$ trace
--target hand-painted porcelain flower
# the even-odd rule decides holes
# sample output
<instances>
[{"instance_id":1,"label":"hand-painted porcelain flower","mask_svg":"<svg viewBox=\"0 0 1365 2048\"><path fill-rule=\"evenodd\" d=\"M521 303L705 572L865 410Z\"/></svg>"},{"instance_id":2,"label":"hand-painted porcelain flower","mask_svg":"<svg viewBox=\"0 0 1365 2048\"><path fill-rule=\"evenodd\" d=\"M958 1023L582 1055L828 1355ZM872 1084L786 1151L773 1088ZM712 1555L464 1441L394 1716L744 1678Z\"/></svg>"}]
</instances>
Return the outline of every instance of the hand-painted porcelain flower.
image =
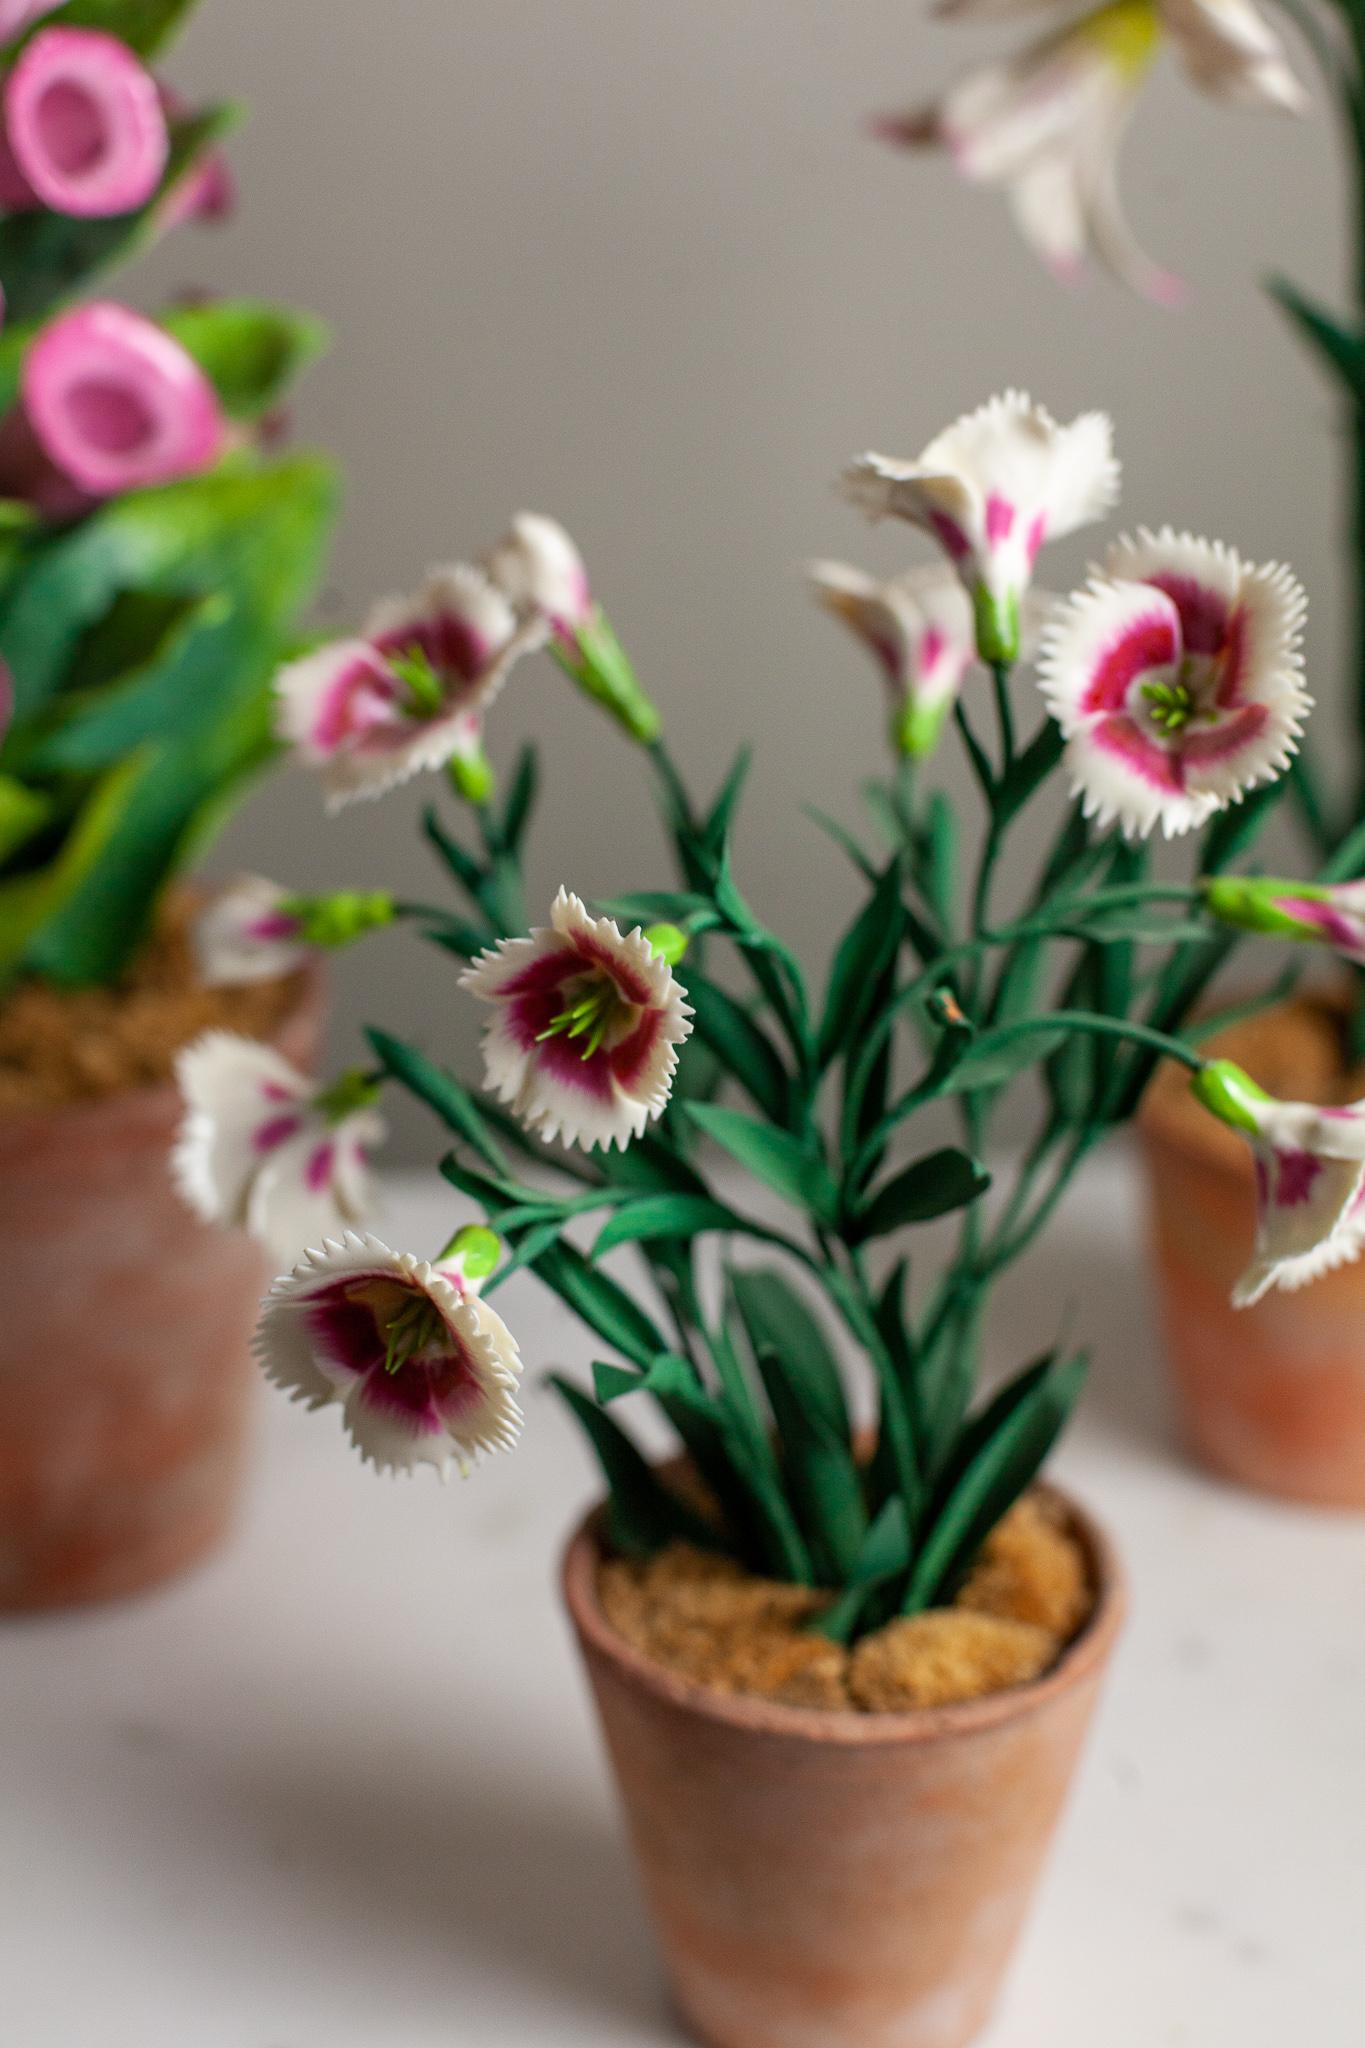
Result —
<instances>
[{"instance_id":1,"label":"hand-painted porcelain flower","mask_svg":"<svg viewBox=\"0 0 1365 2048\"><path fill-rule=\"evenodd\" d=\"M545 515L523 512L515 515L508 533L491 552L487 564L490 577L515 605L536 610L560 636L570 639L592 618L593 604L586 567L571 537L559 523Z\"/></svg>"},{"instance_id":2,"label":"hand-painted porcelain flower","mask_svg":"<svg viewBox=\"0 0 1365 2048\"><path fill-rule=\"evenodd\" d=\"M346 1431L363 1458L381 1470L404 1471L428 1463L444 1471L454 1461L465 1474L485 1454L514 1447L523 1421L514 1395L522 1367L516 1343L498 1315L478 1298L477 1286L458 1253L433 1264L391 1249L373 1236L351 1234L309 1253L287 1274L275 1280L263 1307L255 1348L268 1378L313 1409L339 1402Z\"/></svg>"},{"instance_id":3,"label":"hand-painted porcelain flower","mask_svg":"<svg viewBox=\"0 0 1365 2048\"><path fill-rule=\"evenodd\" d=\"M1223 922L1272 937L1327 944L1349 961L1365 966L1365 880L1327 885L1281 878L1217 876L1203 884L1208 909Z\"/></svg>"},{"instance_id":4,"label":"hand-painted porcelain flower","mask_svg":"<svg viewBox=\"0 0 1365 2048\"><path fill-rule=\"evenodd\" d=\"M882 582L860 570L838 562L822 561L810 564L806 573L819 604L851 629L873 655L887 683L891 701L890 734L893 747L909 758L931 754L965 676L977 659L971 606L954 572L935 566Z\"/></svg>"},{"instance_id":5,"label":"hand-painted porcelain flower","mask_svg":"<svg viewBox=\"0 0 1365 2048\"><path fill-rule=\"evenodd\" d=\"M613 921L591 917L578 897L561 888L552 906L551 924L483 953L463 976L461 985L494 1007L482 1044L488 1085L525 1125L549 1141L624 1149L667 1104L680 1046L690 1034L690 1010L666 960L638 929L623 936Z\"/></svg>"},{"instance_id":6,"label":"hand-painted porcelain flower","mask_svg":"<svg viewBox=\"0 0 1365 2048\"><path fill-rule=\"evenodd\" d=\"M190 1207L205 1220L243 1227L282 1259L293 1260L303 1246L314 1247L367 1218L373 1205L366 1154L385 1137L385 1126L373 1107L377 1090L364 1076L350 1075L320 1090L270 1047L225 1031L210 1031L184 1050L177 1063L177 1080L187 1108L172 1161L177 1186Z\"/></svg>"},{"instance_id":7,"label":"hand-painted porcelain flower","mask_svg":"<svg viewBox=\"0 0 1365 2048\"><path fill-rule=\"evenodd\" d=\"M481 762L483 718L517 657L542 641L546 630L540 620L520 621L508 599L484 571L464 564L433 572L423 592L413 598L393 598L376 606L358 638L333 643L284 668L276 681L281 733L321 775L332 809L358 798L375 797L421 771L459 760Z\"/></svg>"},{"instance_id":8,"label":"hand-painted porcelain flower","mask_svg":"<svg viewBox=\"0 0 1365 2048\"><path fill-rule=\"evenodd\" d=\"M1010 391L955 422L910 463L868 453L852 465L843 479L846 495L873 518L896 515L931 533L946 551L974 604L977 649L987 661L1012 662L1020 652L1022 603L1041 545L1101 517L1117 498L1119 473L1107 416L1087 413L1063 428L1024 394Z\"/></svg>"},{"instance_id":9,"label":"hand-painted porcelain flower","mask_svg":"<svg viewBox=\"0 0 1365 2048\"><path fill-rule=\"evenodd\" d=\"M1255 1158L1257 1193L1257 1236L1254 1260L1235 1286L1232 1299L1236 1306L1251 1306L1272 1288L1292 1290L1359 1256L1365 1237L1365 1100L1339 1109L1278 1100L1263 1092L1233 1061L1212 1061L1191 1079L1194 1095L1220 1119L1249 1137Z\"/></svg>"},{"instance_id":10,"label":"hand-painted porcelain flower","mask_svg":"<svg viewBox=\"0 0 1365 2048\"><path fill-rule=\"evenodd\" d=\"M92 302L56 319L41 331L25 355L21 388L25 414L44 455L90 497L102 498L200 473L219 459L226 437L225 421L214 387L180 343L147 319L114 302Z\"/></svg>"},{"instance_id":11,"label":"hand-painted porcelain flower","mask_svg":"<svg viewBox=\"0 0 1365 2048\"><path fill-rule=\"evenodd\" d=\"M1164 38L1171 40L1193 83L1218 101L1247 107L1301 111L1307 103L1278 37L1252 0L1116 0L1042 37L1007 61L968 73L934 106L876 122L876 133L899 146L944 146L967 181L1005 189L1020 231L1051 269L1067 279L1075 276L1091 248L1112 273L1138 293L1169 304L1184 293L1180 281L1151 262L1136 243L1117 196L1117 160L1120 143L1150 64ZM1023 12L1031 3L961 0L943 11L966 15Z\"/></svg>"},{"instance_id":12,"label":"hand-painted porcelain flower","mask_svg":"<svg viewBox=\"0 0 1365 2048\"><path fill-rule=\"evenodd\" d=\"M1282 566L1247 566L1231 548L1165 529L1118 541L1087 588L1073 597L1045 634L1038 672L1044 697L1067 739L1066 764L1085 813L1104 825L1116 820L1130 838L1146 837L1159 822L1168 837L1188 831L1281 772L1292 758L1311 700L1305 690L1299 644L1306 602L1299 582Z\"/></svg>"},{"instance_id":13,"label":"hand-painted porcelain flower","mask_svg":"<svg viewBox=\"0 0 1365 2048\"><path fill-rule=\"evenodd\" d=\"M193 942L201 977L207 986L243 985L279 978L295 970L320 951L338 949L391 922L395 911L392 897L381 892L337 892L313 897L289 892L266 878L247 875L227 885L212 900L194 923Z\"/></svg>"},{"instance_id":14,"label":"hand-painted porcelain flower","mask_svg":"<svg viewBox=\"0 0 1365 2048\"><path fill-rule=\"evenodd\" d=\"M169 134L157 83L124 42L98 30L56 26L39 32L21 54L3 87L4 145L0 168L0 201L9 209L40 206L70 217L103 217L127 214L142 208L159 186L168 162Z\"/></svg>"}]
</instances>

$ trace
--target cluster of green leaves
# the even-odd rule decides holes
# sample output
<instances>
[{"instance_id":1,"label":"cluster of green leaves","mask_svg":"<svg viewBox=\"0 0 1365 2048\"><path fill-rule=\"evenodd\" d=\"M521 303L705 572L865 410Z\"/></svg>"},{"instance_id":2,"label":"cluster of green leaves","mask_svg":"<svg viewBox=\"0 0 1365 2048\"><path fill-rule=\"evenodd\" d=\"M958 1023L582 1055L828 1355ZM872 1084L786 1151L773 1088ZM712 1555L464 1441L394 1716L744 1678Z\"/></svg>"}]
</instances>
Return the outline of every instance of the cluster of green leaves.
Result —
<instances>
[{"instance_id":1,"label":"cluster of green leaves","mask_svg":"<svg viewBox=\"0 0 1365 2048\"><path fill-rule=\"evenodd\" d=\"M74 985L114 980L141 938L165 884L203 848L247 783L272 756L271 685L320 573L337 494L331 466L314 454L271 458L254 432L326 341L319 322L285 308L249 300L177 307L161 321L207 373L237 434L235 447L210 474L108 501L72 523L48 524L21 501L0 499L0 651L13 676L12 720L0 743L0 983L24 971ZM0 416L16 405L24 353L44 322L155 237L169 201L236 117L228 106L173 122L171 159L160 190L137 215L77 221L40 210L0 219L0 264L10 320L0 340ZM159 57L195 0L71 0L44 22L97 27L121 38L147 61Z\"/></svg>"}]
</instances>

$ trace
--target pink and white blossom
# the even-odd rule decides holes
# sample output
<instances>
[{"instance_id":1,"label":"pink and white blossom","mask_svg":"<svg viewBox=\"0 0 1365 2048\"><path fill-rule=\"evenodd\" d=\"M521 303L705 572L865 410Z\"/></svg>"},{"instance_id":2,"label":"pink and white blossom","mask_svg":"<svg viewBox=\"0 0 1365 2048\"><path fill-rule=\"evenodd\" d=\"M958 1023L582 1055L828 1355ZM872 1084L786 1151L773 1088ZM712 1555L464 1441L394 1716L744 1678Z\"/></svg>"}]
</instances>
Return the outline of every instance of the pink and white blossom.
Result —
<instances>
[{"instance_id":1,"label":"pink and white blossom","mask_svg":"<svg viewBox=\"0 0 1365 2048\"><path fill-rule=\"evenodd\" d=\"M306 1255L273 1285L264 1304L254 1347L268 1379L313 1410L339 1403L346 1432L363 1458L381 1470L409 1471L424 1463L445 1471L453 1461L465 1475L485 1455L514 1447L523 1425L515 1394L522 1367L516 1342L499 1316L478 1297L478 1285L457 1253L432 1263L391 1249L375 1237L349 1233Z\"/></svg>"},{"instance_id":2,"label":"pink and white blossom","mask_svg":"<svg viewBox=\"0 0 1365 2048\"><path fill-rule=\"evenodd\" d=\"M462 977L462 986L494 1008L482 1042L487 1085L525 1125L549 1141L607 1148L638 1138L667 1103L681 1045L689 1035L691 1011L669 965L638 928L623 936L613 920L592 918L578 897L561 888L552 906L551 924L482 953Z\"/></svg>"},{"instance_id":3,"label":"pink and white blossom","mask_svg":"<svg viewBox=\"0 0 1365 2048\"><path fill-rule=\"evenodd\" d=\"M39 207L73 217L105 217L132 213L146 204L161 183L169 157L169 133L158 84L125 43L95 29L55 26L41 31L24 49L3 86L3 136L0 140L0 204L11 210Z\"/></svg>"},{"instance_id":4,"label":"pink and white blossom","mask_svg":"<svg viewBox=\"0 0 1365 2048\"><path fill-rule=\"evenodd\" d=\"M1204 883L1205 900L1210 911L1224 922L1272 937L1325 944L1354 964L1365 965L1365 880L1326 884L1282 878L1216 876Z\"/></svg>"},{"instance_id":5,"label":"pink and white blossom","mask_svg":"<svg viewBox=\"0 0 1365 2048\"><path fill-rule=\"evenodd\" d=\"M44 456L83 493L98 499L200 473L218 460L226 441L226 421L212 384L181 344L158 326L116 302L88 303L48 323L28 349L22 369L21 392L26 420Z\"/></svg>"},{"instance_id":6,"label":"pink and white blossom","mask_svg":"<svg viewBox=\"0 0 1365 2048\"><path fill-rule=\"evenodd\" d=\"M1168 837L1189 831L1284 770L1295 751L1311 702L1305 687L1300 641L1307 600L1287 568L1246 564L1232 549L1168 529L1118 541L1085 590L1074 595L1044 635L1038 678L1045 698L1067 741L1065 766L1086 814L1103 826L1116 821L1129 838L1146 837L1158 823Z\"/></svg>"},{"instance_id":7,"label":"pink and white blossom","mask_svg":"<svg viewBox=\"0 0 1365 2048\"><path fill-rule=\"evenodd\" d=\"M368 1218L374 1205L367 1154L387 1133L374 1107L375 1087L356 1075L322 1088L296 1071L274 1048L223 1030L209 1031L179 1055L176 1072L186 1111L172 1159L174 1179L187 1204L204 1220L244 1228L282 1260L292 1262L303 1247L313 1247Z\"/></svg>"},{"instance_id":8,"label":"pink and white blossom","mask_svg":"<svg viewBox=\"0 0 1365 2048\"><path fill-rule=\"evenodd\" d=\"M489 576L514 605L537 612L561 638L572 640L579 630L590 622L594 608L587 570L577 547L563 526L545 515L521 512L514 517L508 532L487 557Z\"/></svg>"},{"instance_id":9,"label":"pink and white blossom","mask_svg":"<svg viewBox=\"0 0 1365 2048\"><path fill-rule=\"evenodd\" d=\"M434 571L418 596L390 598L375 607L358 636L329 644L282 669L276 684L280 733L321 776L331 809L358 798L374 798L421 771L481 757L484 716L517 658L543 641L547 629L539 619L526 620L482 569L462 564Z\"/></svg>"},{"instance_id":10,"label":"pink and white blossom","mask_svg":"<svg viewBox=\"0 0 1365 2048\"><path fill-rule=\"evenodd\" d=\"M1365 1242L1365 1100L1338 1109L1272 1098L1230 1060L1210 1061L1191 1081L1194 1095L1219 1118L1248 1137L1253 1150L1257 1193L1257 1231L1254 1259L1233 1290L1234 1306L1252 1306L1273 1288L1293 1290L1358 1257Z\"/></svg>"},{"instance_id":11,"label":"pink and white blossom","mask_svg":"<svg viewBox=\"0 0 1365 2048\"><path fill-rule=\"evenodd\" d=\"M298 969L321 952L342 947L391 922L395 913L393 898L384 892L335 892L313 896L299 895L261 876L245 875L222 887L194 921L192 940L201 978L207 986L246 985L279 978Z\"/></svg>"},{"instance_id":12,"label":"pink and white blossom","mask_svg":"<svg viewBox=\"0 0 1365 2048\"><path fill-rule=\"evenodd\" d=\"M1049 31L1005 61L986 65L963 76L936 103L876 122L875 133L900 147L943 147L967 182L1003 189L1022 235L1057 275L1073 280L1091 250L1114 276L1138 293L1169 305L1184 295L1181 281L1146 257L1128 224L1117 190L1118 151L1148 71L1163 41L1170 41L1193 83L1216 101L1246 108L1301 112L1307 103L1279 37L1252 0L1117 0ZM942 10L966 16L1023 12L1027 7L980 0L962 0Z\"/></svg>"},{"instance_id":13,"label":"pink and white blossom","mask_svg":"<svg viewBox=\"0 0 1365 2048\"><path fill-rule=\"evenodd\" d=\"M1021 607L1043 544L1100 518L1118 495L1119 467L1112 451L1112 428L1106 415L1092 411L1063 427L1024 394L1011 390L963 417L935 438L914 462L867 453L844 474L844 493L873 519L895 515L929 532L942 545L974 605L977 647L984 660L1008 662L1018 658L1022 634Z\"/></svg>"},{"instance_id":14,"label":"pink and white blossom","mask_svg":"<svg viewBox=\"0 0 1365 2048\"><path fill-rule=\"evenodd\" d=\"M826 611L846 625L871 653L886 681L890 702L890 737L897 752L912 758L932 754L967 673L977 660L972 608L956 575L947 567L932 566L883 581L845 563L822 561L809 564L806 573L817 600Z\"/></svg>"}]
</instances>

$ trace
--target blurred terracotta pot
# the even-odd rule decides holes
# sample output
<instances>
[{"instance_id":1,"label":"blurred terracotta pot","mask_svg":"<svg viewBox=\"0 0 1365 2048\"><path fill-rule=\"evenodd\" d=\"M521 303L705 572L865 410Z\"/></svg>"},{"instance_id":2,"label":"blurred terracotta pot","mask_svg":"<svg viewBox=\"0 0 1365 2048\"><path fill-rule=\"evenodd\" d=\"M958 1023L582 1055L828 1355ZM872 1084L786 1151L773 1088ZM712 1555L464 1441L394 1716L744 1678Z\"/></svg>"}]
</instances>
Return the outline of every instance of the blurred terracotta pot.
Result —
<instances>
[{"instance_id":1,"label":"blurred terracotta pot","mask_svg":"<svg viewBox=\"0 0 1365 2048\"><path fill-rule=\"evenodd\" d=\"M699 2039L715 2048L963 2048L986 2026L1069 1785L1122 1616L1123 1590L1111 1545L1089 1518L1067 1501L1074 1527L1088 1549L1098 1598L1094 1617L1054 1670L1035 1684L962 1705L902 1715L815 1712L712 1692L649 1661L612 1631L597 1603L600 1513L588 1518L568 1546L564 1592L593 1689L666 1967L679 2008Z\"/></svg>"},{"instance_id":2,"label":"blurred terracotta pot","mask_svg":"<svg viewBox=\"0 0 1365 2048\"><path fill-rule=\"evenodd\" d=\"M1252 1309L1233 1309L1230 1289L1251 1258L1255 1226L1255 1195L1251 1153L1245 1141L1192 1102L1183 1072L1161 1070L1150 1088L1139 1119L1161 1316L1184 1436L1197 1458L1214 1471L1257 1491L1316 1505L1365 1509L1365 1260L1342 1268L1300 1290L1271 1293ZM1328 997L1302 997L1235 1027L1203 1048L1238 1061L1260 1084L1279 1096L1325 1103L1346 1101L1365 1092L1360 1074L1349 1072L1342 1054L1341 1007Z\"/></svg>"},{"instance_id":3,"label":"blurred terracotta pot","mask_svg":"<svg viewBox=\"0 0 1365 2048\"><path fill-rule=\"evenodd\" d=\"M0 1329L0 1610L39 1609L114 1598L148 1587L196 1563L224 1537L240 1490L254 1378L248 1347L267 1274L261 1250L237 1233L205 1227L190 1214L171 1185L167 1159L182 1109L169 1082L106 1099L0 1117L0 1252L5 1272ZM288 1058L307 1069L319 1048L323 1007L322 981L310 975L275 1040Z\"/></svg>"}]
</instances>

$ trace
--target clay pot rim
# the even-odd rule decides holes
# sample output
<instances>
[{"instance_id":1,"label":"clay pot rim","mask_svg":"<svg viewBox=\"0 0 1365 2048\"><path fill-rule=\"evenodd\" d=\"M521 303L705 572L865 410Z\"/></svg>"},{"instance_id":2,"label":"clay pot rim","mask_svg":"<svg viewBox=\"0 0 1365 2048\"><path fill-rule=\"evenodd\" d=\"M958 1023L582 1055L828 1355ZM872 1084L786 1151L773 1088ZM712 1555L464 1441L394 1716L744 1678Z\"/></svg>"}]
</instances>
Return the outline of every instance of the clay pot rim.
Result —
<instances>
[{"instance_id":1,"label":"clay pot rim","mask_svg":"<svg viewBox=\"0 0 1365 2048\"><path fill-rule=\"evenodd\" d=\"M64 1102L0 1111L0 1136L9 1142L27 1127L42 1126L45 1130L61 1122L95 1124L102 1118L112 1121L148 1114L179 1094L174 1075L108 1094L73 1098ZM311 958L278 979L282 984L297 984L297 999L282 1014L268 1042L277 1047L301 1019L322 1024L327 1000L327 976L323 962Z\"/></svg>"},{"instance_id":2,"label":"clay pot rim","mask_svg":"<svg viewBox=\"0 0 1365 2048\"><path fill-rule=\"evenodd\" d=\"M983 1733L1040 1711L1108 1660L1127 1608L1126 1581L1114 1543L1102 1525L1067 1490L1042 1481L1037 1489L1062 1507L1086 1551L1096 1595L1091 1617L1052 1668L1037 1680L974 1700L894 1714L800 1708L750 1695L723 1693L667 1669L627 1642L609 1623L596 1596L596 1570L603 1554L602 1529L606 1503L596 1504L576 1527L563 1552L561 1587L571 1620L585 1643L616 1665L625 1678L666 1705L746 1734L849 1748L895 1747Z\"/></svg>"}]
</instances>

